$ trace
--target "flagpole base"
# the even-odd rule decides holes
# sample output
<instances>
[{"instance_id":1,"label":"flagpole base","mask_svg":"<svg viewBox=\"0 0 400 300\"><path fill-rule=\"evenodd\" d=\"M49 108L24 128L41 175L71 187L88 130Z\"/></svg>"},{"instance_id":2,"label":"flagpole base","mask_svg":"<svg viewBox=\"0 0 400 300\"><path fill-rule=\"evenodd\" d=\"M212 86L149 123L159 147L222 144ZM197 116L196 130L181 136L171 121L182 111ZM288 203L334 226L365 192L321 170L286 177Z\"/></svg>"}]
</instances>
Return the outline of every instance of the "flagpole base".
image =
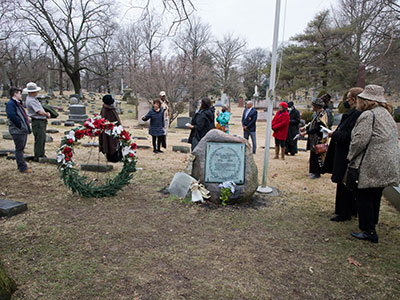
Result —
<instances>
[{"instance_id":1,"label":"flagpole base","mask_svg":"<svg viewBox=\"0 0 400 300\"><path fill-rule=\"evenodd\" d=\"M267 194L272 192L273 190L273 189L267 186L263 187L264 186L258 186L257 191L257 192Z\"/></svg>"}]
</instances>

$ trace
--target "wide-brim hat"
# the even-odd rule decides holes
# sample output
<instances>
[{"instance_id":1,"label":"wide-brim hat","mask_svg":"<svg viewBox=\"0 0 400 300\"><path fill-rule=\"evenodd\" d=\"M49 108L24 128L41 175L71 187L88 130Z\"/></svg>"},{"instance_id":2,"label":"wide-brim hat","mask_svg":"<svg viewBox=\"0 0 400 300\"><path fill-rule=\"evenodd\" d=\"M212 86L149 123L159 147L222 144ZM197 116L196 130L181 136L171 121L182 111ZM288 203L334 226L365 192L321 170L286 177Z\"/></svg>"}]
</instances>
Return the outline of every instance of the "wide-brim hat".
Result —
<instances>
[{"instance_id":1,"label":"wide-brim hat","mask_svg":"<svg viewBox=\"0 0 400 300\"><path fill-rule=\"evenodd\" d=\"M24 92L31 93L33 92L37 92L41 90L42 89L35 84L37 83L32 82L28 82L26 88L22 91Z\"/></svg>"},{"instance_id":2,"label":"wide-brim hat","mask_svg":"<svg viewBox=\"0 0 400 300\"><path fill-rule=\"evenodd\" d=\"M166 92L165 91L161 91L159 95L161 96L159 97L166 96Z\"/></svg>"},{"instance_id":3,"label":"wide-brim hat","mask_svg":"<svg viewBox=\"0 0 400 300\"><path fill-rule=\"evenodd\" d=\"M323 100L319 98L315 98L317 99L312 100L312 105L319 107L322 107L320 108L324 107L325 104Z\"/></svg>"},{"instance_id":4,"label":"wide-brim hat","mask_svg":"<svg viewBox=\"0 0 400 300\"><path fill-rule=\"evenodd\" d=\"M387 103L387 102L384 96L384 89L382 86L376 85L370 84L372 85L367 85L362 93L360 93L357 97L367 100L375 101L376 102Z\"/></svg>"},{"instance_id":5,"label":"wide-brim hat","mask_svg":"<svg viewBox=\"0 0 400 300\"><path fill-rule=\"evenodd\" d=\"M282 102L278 105L281 106L285 109L287 109L288 105L286 102Z\"/></svg>"}]
</instances>

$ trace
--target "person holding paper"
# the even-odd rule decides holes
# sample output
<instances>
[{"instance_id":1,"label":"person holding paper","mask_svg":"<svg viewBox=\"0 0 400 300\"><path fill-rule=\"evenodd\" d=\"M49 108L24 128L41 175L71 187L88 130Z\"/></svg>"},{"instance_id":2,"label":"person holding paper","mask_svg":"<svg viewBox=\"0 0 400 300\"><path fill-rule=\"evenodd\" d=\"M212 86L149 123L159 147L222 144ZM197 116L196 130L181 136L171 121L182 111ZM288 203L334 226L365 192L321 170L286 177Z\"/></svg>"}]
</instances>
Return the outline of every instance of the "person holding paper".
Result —
<instances>
[{"instance_id":1,"label":"person holding paper","mask_svg":"<svg viewBox=\"0 0 400 300\"><path fill-rule=\"evenodd\" d=\"M323 172L332 174L331 181L337 184L335 206L335 216L330 219L332 221L339 222L351 220L352 215L356 216L357 214L355 198L354 192L350 191L343 183L344 175L349 163L347 159L351 140L351 133L361 112L356 110L357 96L364 90L360 87L350 88L343 106L350 109L343 115L340 123L335 131L329 133L331 140L324 163Z\"/></svg>"}]
</instances>

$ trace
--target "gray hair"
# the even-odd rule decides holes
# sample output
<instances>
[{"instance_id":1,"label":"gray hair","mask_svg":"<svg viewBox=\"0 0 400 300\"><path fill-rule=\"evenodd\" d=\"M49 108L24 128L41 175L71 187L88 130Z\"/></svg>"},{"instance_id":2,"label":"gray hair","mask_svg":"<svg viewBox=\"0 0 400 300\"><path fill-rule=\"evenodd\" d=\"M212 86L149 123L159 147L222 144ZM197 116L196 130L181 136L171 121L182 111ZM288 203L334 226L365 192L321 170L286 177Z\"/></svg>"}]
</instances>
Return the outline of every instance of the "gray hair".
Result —
<instances>
[{"instance_id":1,"label":"gray hair","mask_svg":"<svg viewBox=\"0 0 400 300\"><path fill-rule=\"evenodd\" d=\"M250 100L246 102L246 106L248 104L251 104L253 106L254 105L253 101Z\"/></svg>"}]
</instances>

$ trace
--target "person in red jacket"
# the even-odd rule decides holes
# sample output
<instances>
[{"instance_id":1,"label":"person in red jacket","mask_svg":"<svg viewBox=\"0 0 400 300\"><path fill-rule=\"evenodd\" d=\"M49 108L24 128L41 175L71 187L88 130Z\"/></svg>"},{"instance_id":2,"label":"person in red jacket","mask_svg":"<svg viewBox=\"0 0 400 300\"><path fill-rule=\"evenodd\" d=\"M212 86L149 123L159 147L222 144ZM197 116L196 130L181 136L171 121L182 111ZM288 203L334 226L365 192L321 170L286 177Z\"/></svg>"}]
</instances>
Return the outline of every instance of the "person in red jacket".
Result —
<instances>
[{"instance_id":1,"label":"person in red jacket","mask_svg":"<svg viewBox=\"0 0 400 300\"><path fill-rule=\"evenodd\" d=\"M281 157L284 161L285 153L285 146L289 125L290 118L287 109L288 106L286 102L281 102L279 105L279 109L275 115L272 121L272 130L274 131L273 136L275 139L275 159L279 159L279 150L281 147Z\"/></svg>"}]
</instances>

